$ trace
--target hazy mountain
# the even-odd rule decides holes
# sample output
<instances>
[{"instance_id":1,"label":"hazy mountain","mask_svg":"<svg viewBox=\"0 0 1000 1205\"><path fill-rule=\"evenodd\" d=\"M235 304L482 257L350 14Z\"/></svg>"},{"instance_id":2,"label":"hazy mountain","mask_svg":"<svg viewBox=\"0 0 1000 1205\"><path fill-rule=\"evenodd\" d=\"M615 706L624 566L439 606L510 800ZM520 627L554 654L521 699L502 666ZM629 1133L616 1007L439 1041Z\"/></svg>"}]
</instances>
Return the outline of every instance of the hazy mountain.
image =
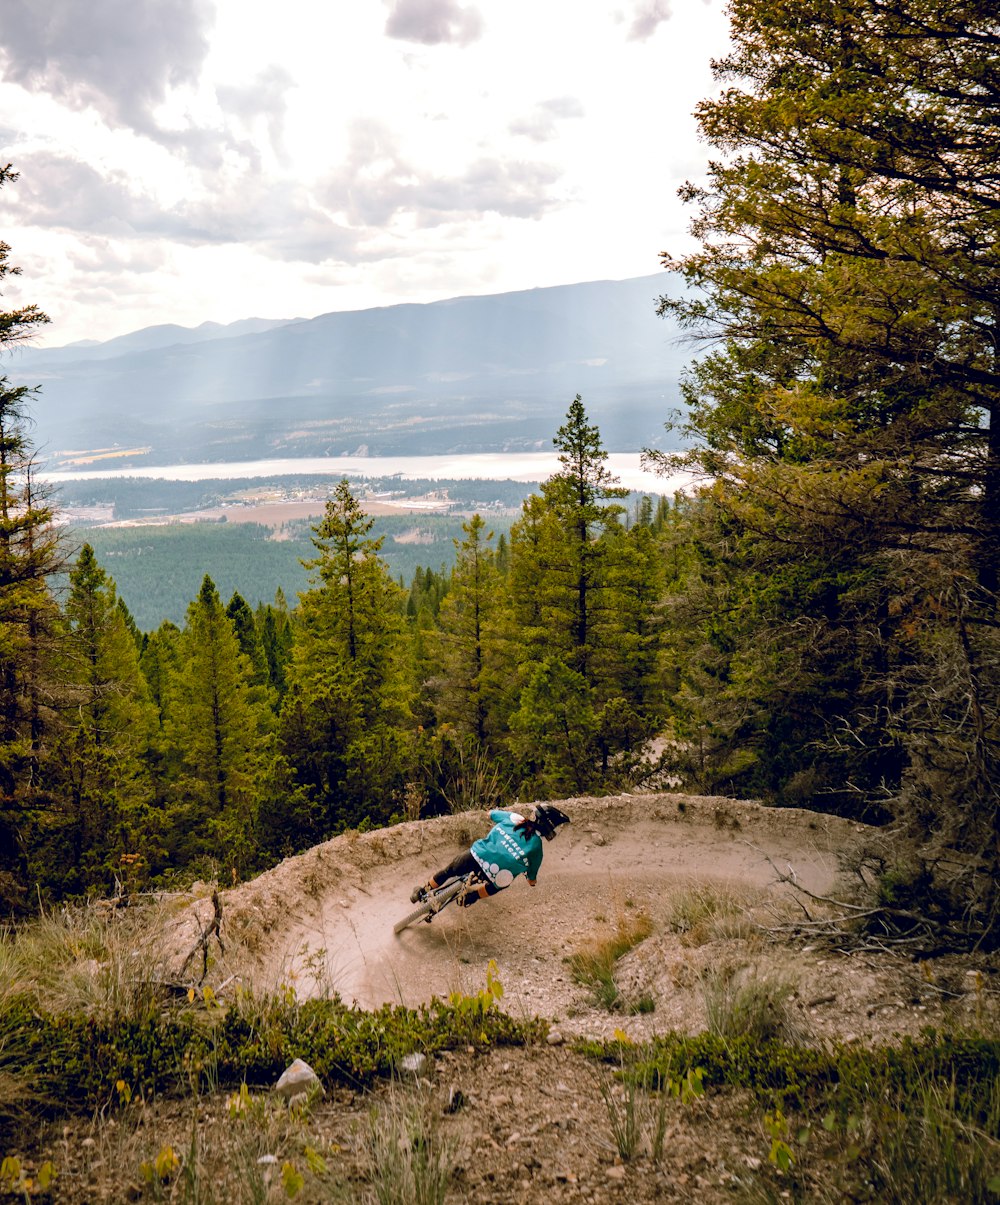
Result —
<instances>
[{"instance_id":1,"label":"hazy mountain","mask_svg":"<svg viewBox=\"0 0 1000 1205\"><path fill-rule=\"evenodd\" d=\"M548 448L573 396L579 392L611 451L663 443L663 424L677 400L677 378L690 353L671 324L655 315L656 298L671 288L671 278L659 275L617 282L595 282L495 295L327 314L308 320L274 321L251 319L230 326L152 327L94 346L20 350L6 369L12 380L43 387L36 406L38 446L56 462L61 453L114 446L150 448L132 462L215 461L264 457L368 452L382 455Z\"/></svg>"}]
</instances>

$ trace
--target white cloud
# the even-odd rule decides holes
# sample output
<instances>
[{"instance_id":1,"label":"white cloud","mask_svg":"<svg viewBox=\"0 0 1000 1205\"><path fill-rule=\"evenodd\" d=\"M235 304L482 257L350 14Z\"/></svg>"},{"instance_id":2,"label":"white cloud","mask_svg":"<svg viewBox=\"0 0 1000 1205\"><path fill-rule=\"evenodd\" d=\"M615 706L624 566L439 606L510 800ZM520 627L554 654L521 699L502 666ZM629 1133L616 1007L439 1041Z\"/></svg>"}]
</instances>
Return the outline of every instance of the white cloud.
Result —
<instances>
[{"instance_id":1,"label":"white cloud","mask_svg":"<svg viewBox=\"0 0 1000 1205\"><path fill-rule=\"evenodd\" d=\"M24 270L2 301L38 302L54 319L41 337L47 345L115 334L158 322L230 321L254 313L275 317L652 272L661 248L677 249L689 219L675 197L678 184L702 173L706 151L696 138L690 111L713 85L708 61L725 53L722 0L668 7L663 0L618 0L610 7L557 0L385 0L380 4L324 4L311 0L206 0L3 0L0 88L4 151L22 177L3 191L4 236ZM651 36L669 15L671 38Z\"/></svg>"},{"instance_id":2,"label":"white cloud","mask_svg":"<svg viewBox=\"0 0 1000 1205\"><path fill-rule=\"evenodd\" d=\"M108 121L153 134L159 129L154 113L172 88L196 83L208 49L213 10L206 0L115 0L4 0L2 43L0 49L5 79L31 90L49 92L74 108L93 107Z\"/></svg>"},{"instance_id":3,"label":"white cloud","mask_svg":"<svg viewBox=\"0 0 1000 1205\"><path fill-rule=\"evenodd\" d=\"M463 6L452 0L389 0L390 10L385 29L386 34L391 38L430 45L449 43L465 46L478 40L483 35L484 23L481 13L471 5Z\"/></svg>"},{"instance_id":4,"label":"white cloud","mask_svg":"<svg viewBox=\"0 0 1000 1205\"><path fill-rule=\"evenodd\" d=\"M636 7L628 34L629 40L644 40L652 36L661 24L671 18L672 12L669 0L643 0Z\"/></svg>"},{"instance_id":5,"label":"white cloud","mask_svg":"<svg viewBox=\"0 0 1000 1205\"><path fill-rule=\"evenodd\" d=\"M577 97L565 96L550 99L539 103L528 113L511 122L509 128L511 134L526 137L536 142L544 142L554 140L559 134L557 122L561 120L582 118L585 114L584 107Z\"/></svg>"}]
</instances>

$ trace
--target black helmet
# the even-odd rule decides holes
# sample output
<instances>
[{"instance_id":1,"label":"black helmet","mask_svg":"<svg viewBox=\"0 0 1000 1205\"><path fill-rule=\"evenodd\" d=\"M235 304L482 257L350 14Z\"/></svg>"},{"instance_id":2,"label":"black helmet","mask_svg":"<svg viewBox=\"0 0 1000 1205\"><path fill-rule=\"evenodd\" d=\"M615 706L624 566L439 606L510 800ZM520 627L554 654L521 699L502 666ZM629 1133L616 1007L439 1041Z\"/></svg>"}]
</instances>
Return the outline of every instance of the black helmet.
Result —
<instances>
[{"instance_id":1,"label":"black helmet","mask_svg":"<svg viewBox=\"0 0 1000 1205\"><path fill-rule=\"evenodd\" d=\"M549 804L540 804L535 810L533 822L536 829L546 840L552 840L556 834L557 827L570 823L570 818L558 808Z\"/></svg>"}]
</instances>

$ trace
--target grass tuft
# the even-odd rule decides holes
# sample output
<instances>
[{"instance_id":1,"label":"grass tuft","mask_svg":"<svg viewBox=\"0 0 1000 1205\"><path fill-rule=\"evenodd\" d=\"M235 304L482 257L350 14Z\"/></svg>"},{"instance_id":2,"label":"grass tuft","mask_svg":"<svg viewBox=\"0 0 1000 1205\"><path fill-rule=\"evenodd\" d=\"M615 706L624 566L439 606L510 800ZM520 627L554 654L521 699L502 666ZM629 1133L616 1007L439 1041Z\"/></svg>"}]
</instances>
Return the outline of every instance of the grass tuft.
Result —
<instances>
[{"instance_id":1,"label":"grass tuft","mask_svg":"<svg viewBox=\"0 0 1000 1205\"><path fill-rule=\"evenodd\" d=\"M757 935L758 931L752 916L752 908L761 901L759 893L726 885L702 883L677 890L668 900L667 921L671 929L679 934L682 945L694 947L719 939L747 939Z\"/></svg>"},{"instance_id":2,"label":"grass tuft","mask_svg":"<svg viewBox=\"0 0 1000 1205\"><path fill-rule=\"evenodd\" d=\"M568 962L573 979L592 988L595 1002L610 1011L652 1012L650 996L643 996L634 1002L622 994L617 982L616 973L618 960L648 937L653 931L652 921L647 914L640 912L632 915L620 914L610 935L594 939L569 957Z\"/></svg>"},{"instance_id":3,"label":"grass tuft","mask_svg":"<svg viewBox=\"0 0 1000 1205\"><path fill-rule=\"evenodd\" d=\"M710 968L704 980L704 998L708 1031L713 1035L724 1038L745 1037L757 1042L779 1042L792 1043L801 1039L800 1029L790 1007L790 1001L796 987L786 976L737 965Z\"/></svg>"},{"instance_id":4,"label":"grass tuft","mask_svg":"<svg viewBox=\"0 0 1000 1205\"><path fill-rule=\"evenodd\" d=\"M440 1136L437 1114L429 1097L419 1087L409 1092L395 1085L386 1102L371 1112L367 1140L370 1168L370 1181L379 1205L443 1205L452 1177L451 1152Z\"/></svg>"}]
</instances>

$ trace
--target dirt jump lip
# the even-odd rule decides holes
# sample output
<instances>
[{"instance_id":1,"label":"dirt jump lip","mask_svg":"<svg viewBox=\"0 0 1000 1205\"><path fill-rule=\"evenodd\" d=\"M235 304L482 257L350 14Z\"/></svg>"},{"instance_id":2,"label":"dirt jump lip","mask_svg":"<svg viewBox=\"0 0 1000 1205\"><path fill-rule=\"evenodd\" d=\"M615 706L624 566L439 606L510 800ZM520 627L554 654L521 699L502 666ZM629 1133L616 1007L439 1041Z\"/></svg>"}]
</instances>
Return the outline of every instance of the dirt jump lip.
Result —
<instances>
[{"instance_id":1,"label":"dirt jump lip","mask_svg":"<svg viewBox=\"0 0 1000 1205\"><path fill-rule=\"evenodd\" d=\"M645 910L657 921L667 894L694 881L775 890L776 868L793 867L799 881L813 890L827 890L836 876L839 855L856 843L864 825L797 809L770 809L749 801L663 794L570 799L559 803L574 821L546 849L536 889L518 879L510 888L467 909L449 908L431 924L415 924L396 937L392 925L410 910L409 891L455 853L489 830L487 813L473 812L402 824L389 829L343 835L284 862L252 882L224 894L228 925L255 949L257 985L266 989L286 982L302 997L337 993L346 1002L369 1008L392 1002L414 1006L456 991L478 991L491 960L507 990L505 1007L548 1017L567 1010L575 990L564 962L569 952L628 910Z\"/></svg>"}]
</instances>

